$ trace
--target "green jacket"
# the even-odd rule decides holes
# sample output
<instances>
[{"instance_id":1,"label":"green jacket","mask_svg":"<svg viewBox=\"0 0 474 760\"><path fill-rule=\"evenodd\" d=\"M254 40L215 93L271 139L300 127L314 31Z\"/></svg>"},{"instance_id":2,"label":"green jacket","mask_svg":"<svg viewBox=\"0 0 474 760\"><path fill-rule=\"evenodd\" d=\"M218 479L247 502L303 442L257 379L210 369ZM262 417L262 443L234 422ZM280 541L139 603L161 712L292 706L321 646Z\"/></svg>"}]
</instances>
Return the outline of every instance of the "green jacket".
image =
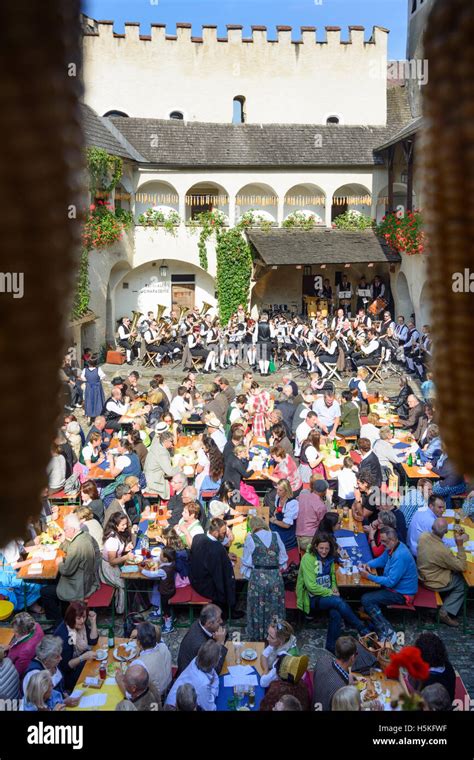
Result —
<instances>
[{"instance_id":1,"label":"green jacket","mask_svg":"<svg viewBox=\"0 0 474 760\"><path fill-rule=\"evenodd\" d=\"M331 596L333 591L337 589L335 562L331 567L331 589L327 588L316 583L317 568L316 563L320 564L319 560L308 549L301 561L296 585L297 607L308 615L310 609L310 596Z\"/></svg>"}]
</instances>

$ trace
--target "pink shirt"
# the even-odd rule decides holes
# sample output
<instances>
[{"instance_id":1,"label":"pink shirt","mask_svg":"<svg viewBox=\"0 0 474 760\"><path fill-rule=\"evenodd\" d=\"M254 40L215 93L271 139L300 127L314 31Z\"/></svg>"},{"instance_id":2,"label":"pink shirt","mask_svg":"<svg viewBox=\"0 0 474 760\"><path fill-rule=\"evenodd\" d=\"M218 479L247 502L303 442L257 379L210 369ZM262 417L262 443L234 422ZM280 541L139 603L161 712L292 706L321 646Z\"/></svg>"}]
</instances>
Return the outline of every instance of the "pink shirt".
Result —
<instances>
[{"instance_id":1,"label":"pink shirt","mask_svg":"<svg viewBox=\"0 0 474 760\"><path fill-rule=\"evenodd\" d=\"M318 494L314 493L309 490L303 490L298 498L299 510L296 525L296 535L303 537L313 537L318 528L320 523L327 511L327 507Z\"/></svg>"},{"instance_id":2,"label":"pink shirt","mask_svg":"<svg viewBox=\"0 0 474 760\"><path fill-rule=\"evenodd\" d=\"M288 479L293 492L299 490L302 486L302 480L297 466L293 458L288 455L284 458L286 459L276 465L273 472L273 475L282 479Z\"/></svg>"}]
</instances>

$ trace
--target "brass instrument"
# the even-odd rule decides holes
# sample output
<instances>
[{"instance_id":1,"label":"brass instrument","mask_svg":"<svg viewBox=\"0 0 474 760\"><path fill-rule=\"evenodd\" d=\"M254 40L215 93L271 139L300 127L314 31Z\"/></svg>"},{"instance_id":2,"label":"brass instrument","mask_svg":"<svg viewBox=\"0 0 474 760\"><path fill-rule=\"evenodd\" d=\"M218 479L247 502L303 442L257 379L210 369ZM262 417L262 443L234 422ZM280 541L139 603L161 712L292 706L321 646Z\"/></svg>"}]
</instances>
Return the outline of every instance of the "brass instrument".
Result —
<instances>
[{"instance_id":1,"label":"brass instrument","mask_svg":"<svg viewBox=\"0 0 474 760\"><path fill-rule=\"evenodd\" d=\"M130 333L129 342L132 347L136 341L137 337L137 330L136 330L138 322L143 315L141 312L136 311L132 311L132 321L130 327ZM132 334L135 332L135 335Z\"/></svg>"},{"instance_id":2,"label":"brass instrument","mask_svg":"<svg viewBox=\"0 0 474 760\"><path fill-rule=\"evenodd\" d=\"M201 309L199 313L199 317L204 317L211 308L213 308L212 305L205 302L204 301Z\"/></svg>"},{"instance_id":3,"label":"brass instrument","mask_svg":"<svg viewBox=\"0 0 474 760\"><path fill-rule=\"evenodd\" d=\"M163 315L167 308L167 307L161 304L158 304L157 307L156 322L158 323L162 321Z\"/></svg>"},{"instance_id":4,"label":"brass instrument","mask_svg":"<svg viewBox=\"0 0 474 760\"><path fill-rule=\"evenodd\" d=\"M179 306L176 308L178 308L180 312L178 318L178 319L172 321L171 324L174 325L179 325L182 320L184 316L185 312L187 312L188 308L183 306Z\"/></svg>"}]
</instances>

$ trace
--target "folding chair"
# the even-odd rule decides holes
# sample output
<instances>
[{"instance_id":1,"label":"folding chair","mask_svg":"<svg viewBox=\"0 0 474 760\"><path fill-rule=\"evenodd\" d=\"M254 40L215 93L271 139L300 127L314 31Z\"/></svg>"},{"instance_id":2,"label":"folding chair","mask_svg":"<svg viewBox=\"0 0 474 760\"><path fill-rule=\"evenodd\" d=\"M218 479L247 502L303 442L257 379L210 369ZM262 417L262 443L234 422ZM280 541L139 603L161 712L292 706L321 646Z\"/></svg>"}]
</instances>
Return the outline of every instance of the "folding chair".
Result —
<instances>
[{"instance_id":1,"label":"folding chair","mask_svg":"<svg viewBox=\"0 0 474 760\"><path fill-rule=\"evenodd\" d=\"M339 373L339 372L343 370L339 369L344 366L345 362L345 354L343 348L339 346L339 352L337 360L335 363L329 363L325 362L324 365L328 368L329 372L324 378L325 381L335 377L340 381L343 381Z\"/></svg>"},{"instance_id":2,"label":"folding chair","mask_svg":"<svg viewBox=\"0 0 474 760\"><path fill-rule=\"evenodd\" d=\"M382 367L385 361L385 347L382 347L380 359L377 365L363 365L368 372L370 377L367 378L367 382L378 382L383 385L384 380L381 376Z\"/></svg>"},{"instance_id":3,"label":"folding chair","mask_svg":"<svg viewBox=\"0 0 474 760\"><path fill-rule=\"evenodd\" d=\"M148 351L145 350L145 354L142 361L142 367L146 368L151 367L151 366L156 367L155 361L156 353Z\"/></svg>"}]
</instances>

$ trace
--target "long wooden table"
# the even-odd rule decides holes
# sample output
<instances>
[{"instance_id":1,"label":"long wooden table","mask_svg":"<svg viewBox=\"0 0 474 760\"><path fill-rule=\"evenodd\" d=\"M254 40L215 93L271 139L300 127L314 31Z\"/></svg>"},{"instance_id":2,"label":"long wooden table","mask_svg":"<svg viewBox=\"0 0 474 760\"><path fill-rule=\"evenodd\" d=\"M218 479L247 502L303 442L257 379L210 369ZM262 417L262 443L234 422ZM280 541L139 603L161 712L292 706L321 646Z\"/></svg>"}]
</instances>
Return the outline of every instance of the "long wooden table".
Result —
<instances>
[{"instance_id":1,"label":"long wooden table","mask_svg":"<svg viewBox=\"0 0 474 760\"><path fill-rule=\"evenodd\" d=\"M425 478L434 480L438 480L439 476L430 470L426 470L425 473L425 468L416 466L410 466L403 462L402 467L404 472L408 480L417 480L421 478ZM420 470L424 470L421 473Z\"/></svg>"},{"instance_id":2,"label":"long wooden table","mask_svg":"<svg viewBox=\"0 0 474 760\"><path fill-rule=\"evenodd\" d=\"M7 627L0 627L0 646L7 647L10 643L14 635L14 631L13 628Z\"/></svg>"},{"instance_id":3,"label":"long wooden table","mask_svg":"<svg viewBox=\"0 0 474 760\"><path fill-rule=\"evenodd\" d=\"M82 686L86 677L91 677L98 676L99 672L100 662L96 660L87 661L82 670L74 689L82 691L81 698L85 696L98 695L106 694L107 700L103 706L86 708L75 707L65 708L69 710L82 711L113 711L117 705L124 697L115 680L115 676L111 676L107 675L107 679L113 679L113 683L105 683L99 688L88 687ZM105 637L100 637L98 643L92 647L93 652L99 649L104 649L108 651L107 666L114 662L118 670L122 664L113 657L113 649L108 649L108 639ZM127 643L129 639L115 637L115 647L120 644Z\"/></svg>"},{"instance_id":4,"label":"long wooden table","mask_svg":"<svg viewBox=\"0 0 474 760\"><path fill-rule=\"evenodd\" d=\"M357 588L361 587L368 588L378 588L380 585L359 575L358 579L359 583L354 583L354 577L352 574L348 575L342 573L340 567L337 567L336 576L338 587L343 588ZM343 530L351 531L355 535L363 535L366 542L367 540L366 535L362 528L362 524L354 519L352 512L349 508L348 512L348 516L346 520L343 519L343 509L336 510L340 517L342 531Z\"/></svg>"},{"instance_id":5,"label":"long wooden table","mask_svg":"<svg viewBox=\"0 0 474 760\"><path fill-rule=\"evenodd\" d=\"M243 657L241 660L241 665L252 665L258 672L260 676L264 673L260 660L261 655L266 645L264 642L253 642L241 639L242 644L241 644L240 649L241 653L248 648L254 649L257 653L258 656L256 660L250 661L246 661ZM229 673L228 667L236 665L235 655L236 655L235 647L233 642L226 642L227 654L220 675L225 675Z\"/></svg>"}]
</instances>

